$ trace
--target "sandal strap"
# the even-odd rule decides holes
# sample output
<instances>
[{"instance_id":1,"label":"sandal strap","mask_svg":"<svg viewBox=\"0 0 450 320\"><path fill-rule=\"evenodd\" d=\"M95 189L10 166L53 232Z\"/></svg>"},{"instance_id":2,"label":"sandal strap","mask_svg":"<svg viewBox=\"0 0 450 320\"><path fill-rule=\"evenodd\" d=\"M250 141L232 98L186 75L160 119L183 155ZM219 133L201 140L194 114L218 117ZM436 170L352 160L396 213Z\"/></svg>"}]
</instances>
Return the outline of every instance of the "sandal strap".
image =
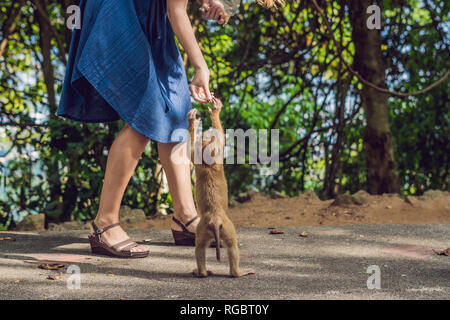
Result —
<instances>
[{"instance_id":1,"label":"sandal strap","mask_svg":"<svg viewBox=\"0 0 450 320\"><path fill-rule=\"evenodd\" d=\"M183 230L183 231L191 233L191 232L186 228L196 220L200 218L199 217L198 215L192 219L185 224L184 225L181 221L174 217L172 217L172 220L180 226Z\"/></svg>"},{"instance_id":2,"label":"sandal strap","mask_svg":"<svg viewBox=\"0 0 450 320\"><path fill-rule=\"evenodd\" d=\"M138 243L133 242L131 243L120 250L122 252L131 252L131 249L140 245L136 244Z\"/></svg>"},{"instance_id":3,"label":"sandal strap","mask_svg":"<svg viewBox=\"0 0 450 320\"><path fill-rule=\"evenodd\" d=\"M98 228L94 222L93 220L92 222L92 226L94 230L94 233L97 237L98 236L108 230L112 228L116 227L120 225L119 223L115 223L106 227L102 228Z\"/></svg>"},{"instance_id":4,"label":"sandal strap","mask_svg":"<svg viewBox=\"0 0 450 320\"><path fill-rule=\"evenodd\" d=\"M123 247L120 251L125 251L123 249L128 246L132 244L136 244L131 239L127 239L125 240L120 242L110 247L112 248L116 251L119 251L119 247L120 248Z\"/></svg>"}]
</instances>

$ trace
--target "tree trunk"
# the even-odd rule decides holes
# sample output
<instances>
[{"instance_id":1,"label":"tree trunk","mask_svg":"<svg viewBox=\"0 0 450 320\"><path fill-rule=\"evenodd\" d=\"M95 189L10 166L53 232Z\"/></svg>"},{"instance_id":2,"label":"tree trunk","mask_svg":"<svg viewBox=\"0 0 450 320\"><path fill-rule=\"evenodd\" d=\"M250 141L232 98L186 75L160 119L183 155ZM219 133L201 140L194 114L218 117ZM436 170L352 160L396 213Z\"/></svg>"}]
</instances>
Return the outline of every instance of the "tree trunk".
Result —
<instances>
[{"instance_id":1,"label":"tree trunk","mask_svg":"<svg viewBox=\"0 0 450 320\"><path fill-rule=\"evenodd\" d=\"M396 165L394 157L394 142L389 125L389 110L387 100L388 96L368 86L364 85L360 93L367 124L364 134L364 146L366 157L368 180L368 190L371 194L394 193L400 193L400 185L398 176L396 170ZM381 47L382 43L380 31L376 29L372 30L367 28L367 20L369 16L366 12L368 7L374 4L373 0L360 0L358 1L348 1L350 15L350 19L353 30L352 37L355 47L355 57L354 66L355 70L359 72L362 77L380 87L386 87L385 71L386 67L383 61ZM380 0L377 4L381 7Z\"/></svg>"},{"instance_id":2,"label":"tree trunk","mask_svg":"<svg viewBox=\"0 0 450 320\"><path fill-rule=\"evenodd\" d=\"M50 139L52 140L53 136L52 133L57 110L55 86L54 71L51 59L51 51L52 47L51 40L51 34L50 27L46 21L45 17L42 16L42 12L36 10L35 15L39 25L39 39L42 56L42 66L45 84L46 84L48 103L50 113L49 118L49 123L48 127ZM70 212L64 213L61 189L61 185L58 162L54 160L52 162L51 156L58 152L58 151L50 140L49 153L49 157L43 160L47 168L47 176L50 192L50 203L57 203L55 207L61 214L58 220L62 221L66 221L70 220ZM43 10L47 11L47 0L40 1ZM46 223L57 220L46 216Z\"/></svg>"}]
</instances>

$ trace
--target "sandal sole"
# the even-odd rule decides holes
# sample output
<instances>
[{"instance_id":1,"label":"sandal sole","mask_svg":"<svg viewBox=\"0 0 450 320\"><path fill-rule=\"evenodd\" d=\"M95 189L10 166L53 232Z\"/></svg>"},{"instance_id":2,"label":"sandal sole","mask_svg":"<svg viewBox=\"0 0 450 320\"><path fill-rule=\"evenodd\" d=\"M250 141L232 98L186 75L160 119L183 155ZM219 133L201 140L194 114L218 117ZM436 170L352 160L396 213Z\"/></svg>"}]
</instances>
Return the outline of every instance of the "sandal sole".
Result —
<instances>
[{"instance_id":1,"label":"sandal sole","mask_svg":"<svg viewBox=\"0 0 450 320\"><path fill-rule=\"evenodd\" d=\"M115 252L113 252L107 249L107 247L98 242L94 237L89 236L89 240L91 248L91 250L93 254L110 256L111 257L127 259L132 259L145 258L149 256L149 252L137 253L138 252L131 254L133 255L123 254L119 254Z\"/></svg>"}]
</instances>

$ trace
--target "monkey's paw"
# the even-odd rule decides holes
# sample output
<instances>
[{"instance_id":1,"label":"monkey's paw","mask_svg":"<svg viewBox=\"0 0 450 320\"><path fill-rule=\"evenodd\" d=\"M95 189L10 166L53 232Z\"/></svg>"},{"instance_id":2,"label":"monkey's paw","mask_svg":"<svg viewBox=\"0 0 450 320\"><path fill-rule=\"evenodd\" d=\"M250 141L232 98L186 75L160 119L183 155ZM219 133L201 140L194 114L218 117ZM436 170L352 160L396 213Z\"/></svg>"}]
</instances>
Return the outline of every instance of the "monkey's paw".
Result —
<instances>
[{"instance_id":1,"label":"monkey's paw","mask_svg":"<svg viewBox=\"0 0 450 320\"><path fill-rule=\"evenodd\" d=\"M198 110L194 108L195 109L191 109L188 113L188 119L191 120L195 120L196 118L196 117Z\"/></svg>"},{"instance_id":2,"label":"monkey's paw","mask_svg":"<svg viewBox=\"0 0 450 320\"><path fill-rule=\"evenodd\" d=\"M192 125L192 129L193 127L196 132L201 120L201 118L196 118L196 117L198 110L196 109L191 109L188 113L188 120L191 127Z\"/></svg>"},{"instance_id":3,"label":"monkey's paw","mask_svg":"<svg viewBox=\"0 0 450 320\"><path fill-rule=\"evenodd\" d=\"M197 268L193 271L193 275L198 278L204 278L214 274L213 272L208 270L208 271L204 273L200 273Z\"/></svg>"},{"instance_id":4,"label":"monkey's paw","mask_svg":"<svg viewBox=\"0 0 450 320\"><path fill-rule=\"evenodd\" d=\"M211 114L217 113L218 114L221 110L223 106L221 100L215 97L212 98L213 108L208 108L208 109Z\"/></svg>"},{"instance_id":5,"label":"monkey's paw","mask_svg":"<svg viewBox=\"0 0 450 320\"><path fill-rule=\"evenodd\" d=\"M241 277L243 276L252 275L256 274L255 270L251 269L241 269L236 273L232 274L232 277L235 278Z\"/></svg>"}]
</instances>

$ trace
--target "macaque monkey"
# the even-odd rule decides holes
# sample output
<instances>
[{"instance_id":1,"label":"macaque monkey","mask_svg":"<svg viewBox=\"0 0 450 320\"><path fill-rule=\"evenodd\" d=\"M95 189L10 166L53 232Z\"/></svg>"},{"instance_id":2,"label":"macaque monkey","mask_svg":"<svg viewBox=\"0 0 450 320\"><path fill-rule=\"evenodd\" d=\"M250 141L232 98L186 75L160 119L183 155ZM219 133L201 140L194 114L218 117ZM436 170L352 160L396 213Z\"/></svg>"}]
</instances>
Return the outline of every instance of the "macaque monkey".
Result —
<instances>
[{"instance_id":1,"label":"macaque monkey","mask_svg":"<svg viewBox=\"0 0 450 320\"><path fill-rule=\"evenodd\" d=\"M197 227L195 254L198 268L193 272L196 277L205 277L214 274L206 269L206 250L214 239L216 246L216 257L220 262L220 242L227 248L228 257L230 265L230 273L232 277L239 277L256 273L250 269L244 270L239 268L239 253L235 227L227 215L228 203L228 193L223 164L225 137L219 116L222 106L221 101L213 97L213 108L208 108L212 122L212 129L205 132L196 140L197 130L200 120L196 118L197 110L193 108L188 114L190 139L191 145L191 161L194 162L196 175L195 192L196 203L201 219Z\"/></svg>"}]
</instances>

